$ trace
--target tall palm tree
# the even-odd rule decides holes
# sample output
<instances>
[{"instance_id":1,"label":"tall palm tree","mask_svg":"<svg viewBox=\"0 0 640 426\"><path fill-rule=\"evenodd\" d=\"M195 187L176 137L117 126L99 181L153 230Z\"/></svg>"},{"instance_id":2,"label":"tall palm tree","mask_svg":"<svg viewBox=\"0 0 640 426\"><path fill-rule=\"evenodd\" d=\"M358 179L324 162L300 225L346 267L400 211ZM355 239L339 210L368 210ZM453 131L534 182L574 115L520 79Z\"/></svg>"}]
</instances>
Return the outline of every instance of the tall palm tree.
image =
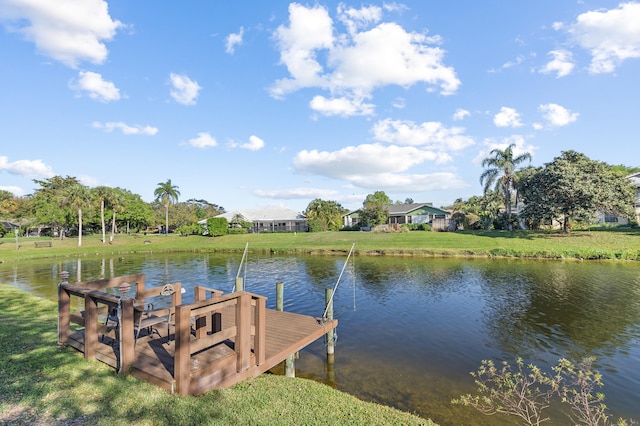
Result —
<instances>
[{"instance_id":1,"label":"tall palm tree","mask_svg":"<svg viewBox=\"0 0 640 426\"><path fill-rule=\"evenodd\" d=\"M83 207L89 207L90 201L90 194L87 188L80 184L75 184L70 187L67 190L63 200L63 204L69 204L73 208L77 208L78 220L78 247L82 247L82 230L83 226L82 219L82 211Z\"/></svg>"},{"instance_id":2,"label":"tall palm tree","mask_svg":"<svg viewBox=\"0 0 640 426\"><path fill-rule=\"evenodd\" d=\"M114 241L116 229L116 217L117 213L123 213L125 210L123 194L118 188L113 190L112 190L110 194L109 203L112 209L112 220L111 229L110 242Z\"/></svg>"},{"instance_id":3,"label":"tall palm tree","mask_svg":"<svg viewBox=\"0 0 640 426\"><path fill-rule=\"evenodd\" d=\"M99 201L100 205L100 209L102 230L102 243L105 244L106 242L106 236L105 213L105 203L110 197L111 192L111 188L104 186L99 186L94 189L95 198Z\"/></svg>"},{"instance_id":4,"label":"tall palm tree","mask_svg":"<svg viewBox=\"0 0 640 426\"><path fill-rule=\"evenodd\" d=\"M177 186L172 185L170 178L165 182L157 183L158 187L154 190L155 200L163 204L165 208L165 235L168 235L168 213L169 205L178 201L180 193Z\"/></svg>"},{"instance_id":5,"label":"tall palm tree","mask_svg":"<svg viewBox=\"0 0 640 426\"><path fill-rule=\"evenodd\" d=\"M531 154L527 152L514 157L513 150L516 144L510 144L505 150L495 149L490 152L490 157L485 158L482 162L482 166L486 168L480 178L480 183L484 185L484 191L486 194L495 183L495 189L503 195L508 216L511 217L511 198L512 190L516 190L517 186L517 179L516 172L517 166L527 160L531 161Z\"/></svg>"}]
</instances>

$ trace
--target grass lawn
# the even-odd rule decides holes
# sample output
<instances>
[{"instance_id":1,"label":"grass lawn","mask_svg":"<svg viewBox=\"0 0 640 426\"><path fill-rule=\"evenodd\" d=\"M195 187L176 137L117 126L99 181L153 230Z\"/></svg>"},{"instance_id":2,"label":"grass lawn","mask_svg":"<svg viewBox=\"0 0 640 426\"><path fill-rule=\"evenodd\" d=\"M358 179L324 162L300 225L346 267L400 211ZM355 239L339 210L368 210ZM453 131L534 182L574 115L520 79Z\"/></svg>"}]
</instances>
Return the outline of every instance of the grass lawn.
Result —
<instances>
[{"instance_id":1,"label":"grass lawn","mask_svg":"<svg viewBox=\"0 0 640 426\"><path fill-rule=\"evenodd\" d=\"M361 401L347 394L310 380L265 374L243 382L230 389L214 390L197 397L172 395L156 386L135 378L116 375L114 370L97 361L85 361L81 354L69 347L57 347L57 305L6 285L0 285L0 378L0 425L82 425L86 424L115 425L364 425L378 424L399 425L433 425L430 421L389 407Z\"/></svg>"},{"instance_id":2,"label":"grass lawn","mask_svg":"<svg viewBox=\"0 0 640 426\"><path fill-rule=\"evenodd\" d=\"M256 253L309 254L346 254L355 242L355 255L467 256L599 260L629 260L640 261L640 228L593 231L575 231L568 235L557 232L508 231L440 232L417 231L400 233L344 232L249 234L217 237L165 235L116 235L112 244L103 244L97 235L84 236L80 248L76 238L50 240L53 247L36 247L35 242L44 238L20 238L17 244L14 238L0 239L0 262L54 256L93 255L174 251L189 252L242 252L248 242L250 252Z\"/></svg>"}]
</instances>

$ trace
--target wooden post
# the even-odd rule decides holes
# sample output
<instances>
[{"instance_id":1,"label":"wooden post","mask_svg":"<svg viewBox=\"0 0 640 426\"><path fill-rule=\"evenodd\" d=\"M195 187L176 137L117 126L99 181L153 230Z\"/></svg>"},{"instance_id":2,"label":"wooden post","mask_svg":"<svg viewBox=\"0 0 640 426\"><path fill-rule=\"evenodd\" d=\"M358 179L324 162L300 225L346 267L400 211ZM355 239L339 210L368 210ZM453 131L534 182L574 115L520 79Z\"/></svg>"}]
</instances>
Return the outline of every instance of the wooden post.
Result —
<instances>
[{"instance_id":1,"label":"wooden post","mask_svg":"<svg viewBox=\"0 0 640 426\"><path fill-rule=\"evenodd\" d=\"M67 341L70 331L70 296L64 287L60 286L58 288L58 345L65 345Z\"/></svg>"},{"instance_id":2,"label":"wooden post","mask_svg":"<svg viewBox=\"0 0 640 426\"><path fill-rule=\"evenodd\" d=\"M255 326L254 347L254 353L257 365L261 365L265 362L266 354L266 297L257 297L255 300L255 311L254 322Z\"/></svg>"},{"instance_id":3,"label":"wooden post","mask_svg":"<svg viewBox=\"0 0 640 426\"><path fill-rule=\"evenodd\" d=\"M235 281L235 291L237 292L244 291L243 280L243 278L239 277L237 277Z\"/></svg>"},{"instance_id":4,"label":"wooden post","mask_svg":"<svg viewBox=\"0 0 640 426\"><path fill-rule=\"evenodd\" d=\"M190 391L190 362L191 358L190 349L190 330L191 326L190 321L191 308L187 306L177 306L175 312L175 319L176 323L175 334L174 380L175 379L178 394L183 395L188 395Z\"/></svg>"},{"instance_id":5,"label":"wooden post","mask_svg":"<svg viewBox=\"0 0 640 426\"><path fill-rule=\"evenodd\" d=\"M119 338L120 346L120 368L118 372L120 374L127 374L135 358L135 342L134 319L134 299L120 300L120 324L119 328L120 334Z\"/></svg>"},{"instance_id":6,"label":"wooden post","mask_svg":"<svg viewBox=\"0 0 640 426\"><path fill-rule=\"evenodd\" d=\"M96 347L98 342L97 323L98 319L97 314L97 303L95 298L90 294L85 294L85 301L84 334L84 359L95 360Z\"/></svg>"},{"instance_id":7,"label":"wooden post","mask_svg":"<svg viewBox=\"0 0 640 426\"><path fill-rule=\"evenodd\" d=\"M237 299L236 310L236 326L237 332L235 342L235 350L237 358L236 369L238 373L246 370L250 367L251 345L251 294L243 292Z\"/></svg>"},{"instance_id":8,"label":"wooden post","mask_svg":"<svg viewBox=\"0 0 640 426\"><path fill-rule=\"evenodd\" d=\"M326 309L326 318L333 321L333 301L332 297L333 291L330 287L325 289ZM326 333L327 358L333 358L334 352L334 333L333 328Z\"/></svg>"},{"instance_id":9,"label":"wooden post","mask_svg":"<svg viewBox=\"0 0 640 426\"><path fill-rule=\"evenodd\" d=\"M284 311L284 286L283 282L276 282L276 310L282 312ZM295 377L295 358L293 353L285 359L284 364L284 371L286 377Z\"/></svg>"}]
</instances>

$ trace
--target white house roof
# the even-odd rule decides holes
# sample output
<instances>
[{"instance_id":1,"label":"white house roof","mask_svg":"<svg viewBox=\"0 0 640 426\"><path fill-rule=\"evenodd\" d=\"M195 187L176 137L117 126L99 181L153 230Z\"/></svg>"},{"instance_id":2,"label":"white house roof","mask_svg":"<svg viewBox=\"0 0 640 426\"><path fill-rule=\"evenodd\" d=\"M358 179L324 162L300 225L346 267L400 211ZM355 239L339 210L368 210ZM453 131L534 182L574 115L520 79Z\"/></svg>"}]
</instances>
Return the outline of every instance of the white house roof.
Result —
<instances>
[{"instance_id":1,"label":"white house roof","mask_svg":"<svg viewBox=\"0 0 640 426\"><path fill-rule=\"evenodd\" d=\"M289 209L248 209L246 210L236 210L215 216L217 218L224 218L230 222L237 215L241 215L246 222L273 221L289 221L304 220L307 218L302 214ZM201 224L205 224L207 220L205 219L197 222Z\"/></svg>"},{"instance_id":2,"label":"white house roof","mask_svg":"<svg viewBox=\"0 0 640 426\"><path fill-rule=\"evenodd\" d=\"M640 172L636 172L627 176L631 181L632 183L638 187L640 187Z\"/></svg>"}]
</instances>

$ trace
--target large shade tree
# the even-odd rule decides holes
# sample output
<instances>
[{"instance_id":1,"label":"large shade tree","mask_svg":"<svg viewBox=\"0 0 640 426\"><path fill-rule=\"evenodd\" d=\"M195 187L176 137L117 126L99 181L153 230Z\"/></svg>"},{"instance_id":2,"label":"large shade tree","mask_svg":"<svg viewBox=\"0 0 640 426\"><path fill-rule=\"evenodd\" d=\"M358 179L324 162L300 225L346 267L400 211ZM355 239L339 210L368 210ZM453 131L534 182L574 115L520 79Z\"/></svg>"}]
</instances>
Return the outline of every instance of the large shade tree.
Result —
<instances>
[{"instance_id":1,"label":"large shade tree","mask_svg":"<svg viewBox=\"0 0 640 426\"><path fill-rule=\"evenodd\" d=\"M508 217L511 217L512 195L517 189L517 176L516 172L519 165L528 160L531 161L531 154L527 152L515 156L513 151L516 145L511 143L508 147L503 150L499 149L494 149L490 152L490 156L486 158L482 161L482 165L485 169L480 178L480 182L484 187L485 194L493 187L502 194Z\"/></svg>"},{"instance_id":2,"label":"large shade tree","mask_svg":"<svg viewBox=\"0 0 640 426\"><path fill-rule=\"evenodd\" d=\"M165 210L165 232L167 236L169 232L168 216L169 218L169 206L177 201L180 194L178 187L172 184L171 179L169 179L165 182L157 183L158 187L154 191L155 200L159 202L164 206Z\"/></svg>"},{"instance_id":3,"label":"large shade tree","mask_svg":"<svg viewBox=\"0 0 640 426\"><path fill-rule=\"evenodd\" d=\"M76 212L67 201L71 188L77 185L81 185L77 178L71 177L54 176L45 180L32 180L41 187L35 190L32 199L33 203L32 205L34 218L37 224L50 226L59 230L59 238L63 240L66 227L76 223Z\"/></svg>"},{"instance_id":4,"label":"large shade tree","mask_svg":"<svg viewBox=\"0 0 640 426\"><path fill-rule=\"evenodd\" d=\"M590 221L598 211L621 216L633 217L633 206L636 190L629 180L608 164L592 160L583 154L571 150L563 152L551 162L529 174L521 183L521 195L525 205L522 214L529 223L537 223L550 220L561 220L563 232L570 232L572 222L577 220Z\"/></svg>"}]
</instances>

